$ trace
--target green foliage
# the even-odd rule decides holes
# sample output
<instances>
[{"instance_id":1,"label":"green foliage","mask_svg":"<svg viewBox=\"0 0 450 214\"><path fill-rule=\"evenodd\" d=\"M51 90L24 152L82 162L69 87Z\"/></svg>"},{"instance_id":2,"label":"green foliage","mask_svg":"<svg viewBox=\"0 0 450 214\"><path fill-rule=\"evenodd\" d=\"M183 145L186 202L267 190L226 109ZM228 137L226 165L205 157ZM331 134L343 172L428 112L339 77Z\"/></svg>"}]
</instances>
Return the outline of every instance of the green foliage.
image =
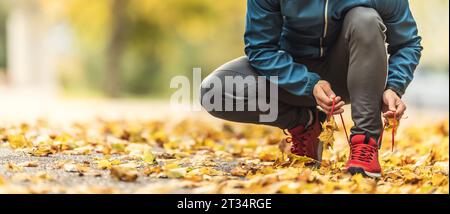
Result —
<instances>
[{"instance_id":1,"label":"green foliage","mask_svg":"<svg viewBox=\"0 0 450 214\"><path fill-rule=\"evenodd\" d=\"M5 5L0 2L0 73L6 66L6 61L7 59L6 54L7 49L6 48L6 16L7 14L6 9L6 5Z\"/></svg>"},{"instance_id":2,"label":"green foliage","mask_svg":"<svg viewBox=\"0 0 450 214\"><path fill-rule=\"evenodd\" d=\"M160 94L168 91L170 78L175 75L190 75L193 67L202 67L205 73L210 71L223 62L243 54L242 45L242 36L244 28L245 1L181 0L171 0L167 1L153 0L124 0L126 13L124 19L125 26L122 30L123 50L120 57L121 87L123 94L148 95ZM63 3L65 17L74 29L78 40L79 54L84 57L83 61L87 77L87 85L93 89L97 90L100 82L108 81L105 72L105 53L108 49L108 44L111 31L111 24L114 14L111 10L111 1L105 0L98 0L91 2L87 5L84 1L76 0L68 0ZM55 5L62 3L54 1Z\"/></svg>"}]
</instances>

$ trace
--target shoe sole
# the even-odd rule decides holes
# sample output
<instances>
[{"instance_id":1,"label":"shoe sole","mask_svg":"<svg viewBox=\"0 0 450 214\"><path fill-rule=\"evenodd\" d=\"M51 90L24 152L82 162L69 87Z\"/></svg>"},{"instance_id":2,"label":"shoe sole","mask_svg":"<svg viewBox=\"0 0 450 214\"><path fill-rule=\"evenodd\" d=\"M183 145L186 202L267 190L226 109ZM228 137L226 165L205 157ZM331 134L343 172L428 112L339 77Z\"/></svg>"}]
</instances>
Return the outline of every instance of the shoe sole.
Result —
<instances>
[{"instance_id":1,"label":"shoe sole","mask_svg":"<svg viewBox=\"0 0 450 214\"><path fill-rule=\"evenodd\" d=\"M374 173L365 171L363 168L359 167L349 167L347 171L352 175L361 174L366 177L375 178L379 178L381 177L381 173Z\"/></svg>"}]
</instances>

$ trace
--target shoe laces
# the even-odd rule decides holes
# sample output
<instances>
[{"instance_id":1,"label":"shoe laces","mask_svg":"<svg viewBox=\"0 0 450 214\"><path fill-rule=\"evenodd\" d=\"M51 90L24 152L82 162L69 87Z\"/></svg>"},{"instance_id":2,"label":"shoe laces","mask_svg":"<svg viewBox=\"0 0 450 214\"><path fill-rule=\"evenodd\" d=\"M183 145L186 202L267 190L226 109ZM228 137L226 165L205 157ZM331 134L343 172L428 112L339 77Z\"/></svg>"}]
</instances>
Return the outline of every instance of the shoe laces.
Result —
<instances>
[{"instance_id":1,"label":"shoe laces","mask_svg":"<svg viewBox=\"0 0 450 214\"><path fill-rule=\"evenodd\" d=\"M394 122L392 125L392 134L391 139L392 143L391 146L392 152L394 151L395 143L395 136L397 129L397 123L399 122ZM378 143L378 147L381 147L381 145L383 138L384 132L389 125L390 125L389 122L386 122L383 127L383 129L380 135L380 137ZM395 113L394 116L394 121L397 121L397 117Z\"/></svg>"},{"instance_id":2,"label":"shoe laces","mask_svg":"<svg viewBox=\"0 0 450 214\"><path fill-rule=\"evenodd\" d=\"M366 144L354 144L352 145L351 146L351 160L358 160L364 162L370 163L374 157L377 151L377 148L374 147Z\"/></svg>"},{"instance_id":3,"label":"shoe laces","mask_svg":"<svg viewBox=\"0 0 450 214\"><path fill-rule=\"evenodd\" d=\"M392 143L391 147L392 151L394 151L395 143L395 136L397 128L397 123L393 123L395 124L392 124L392 135L391 139ZM350 139L348 134L347 131L345 123L343 118L343 114L341 112L340 117L344 130L348 143L351 145ZM383 129L380 135L380 137L378 143L378 148L380 148L383 139L384 131L389 125L389 123L385 123L383 127ZM335 97L332 102L332 108L328 116L327 120L329 121L330 118L333 117L335 109L336 102ZM395 113L394 116L394 121L397 121L397 118Z\"/></svg>"},{"instance_id":4,"label":"shoe laces","mask_svg":"<svg viewBox=\"0 0 450 214\"><path fill-rule=\"evenodd\" d=\"M346 136L347 141L350 145L350 139L348 134L347 131L343 116L342 112L341 114L339 114L341 122L343 126L344 131ZM333 117L334 117L334 113L336 104L336 98L333 98L332 103L332 108L327 118L327 121L330 121L330 118Z\"/></svg>"}]
</instances>

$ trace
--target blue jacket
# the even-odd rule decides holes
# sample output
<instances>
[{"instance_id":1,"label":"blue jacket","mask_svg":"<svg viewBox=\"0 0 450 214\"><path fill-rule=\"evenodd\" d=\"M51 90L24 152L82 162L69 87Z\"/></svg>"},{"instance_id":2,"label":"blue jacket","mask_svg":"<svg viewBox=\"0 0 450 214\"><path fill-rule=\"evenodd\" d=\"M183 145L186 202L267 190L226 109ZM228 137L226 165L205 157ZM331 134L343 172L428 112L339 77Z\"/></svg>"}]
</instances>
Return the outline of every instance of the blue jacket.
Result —
<instances>
[{"instance_id":1,"label":"blue jacket","mask_svg":"<svg viewBox=\"0 0 450 214\"><path fill-rule=\"evenodd\" d=\"M279 86L296 95L312 95L313 86L320 80L320 75L308 70L306 66L295 62L295 58L319 58L327 55L327 52L337 37L346 12L353 7L362 6L373 8L379 13L387 28L388 53L390 54L387 87L396 91L399 95L403 95L407 87L412 80L415 69L419 62L422 49L420 43L422 38L418 36L417 26L409 8L408 0L248 0L245 40L245 51L250 63L261 75L270 76L278 76L278 82ZM324 36L325 23L327 23L327 32ZM287 22L284 20L295 17Z\"/></svg>"}]
</instances>

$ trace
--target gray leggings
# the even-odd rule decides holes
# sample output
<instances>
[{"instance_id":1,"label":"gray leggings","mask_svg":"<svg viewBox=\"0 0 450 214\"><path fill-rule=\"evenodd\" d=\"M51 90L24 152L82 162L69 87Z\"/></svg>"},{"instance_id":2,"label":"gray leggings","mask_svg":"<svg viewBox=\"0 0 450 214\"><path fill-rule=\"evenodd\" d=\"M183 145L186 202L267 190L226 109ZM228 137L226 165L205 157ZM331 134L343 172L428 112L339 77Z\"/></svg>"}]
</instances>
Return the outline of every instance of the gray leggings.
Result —
<instances>
[{"instance_id":1,"label":"gray leggings","mask_svg":"<svg viewBox=\"0 0 450 214\"><path fill-rule=\"evenodd\" d=\"M382 102L382 96L386 86L387 70L387 53L385 43L385 34L386 28L380 16L373 8L357 7L348 12L343 23L340 35L332 49L326 57L318 59L296 59L297 62L306 65L311 72L315 72L330 83L334 92L343 98L347 104L351 104L352 118L355 125L352 129L353 134L367 133L377 138L382 130L381 106ZM256 111L208 111L215 117L231 121L275 126L283 129L292 128L299 124L304 124L309 117L306 109L317 106L312 96L296 96L279 87L278 92L278 116L275 121L266 123L259 122L259 117L262 112ZM256 77L260 75L250 66L247 57L241 57L223 65L210 74L224 81L226 76L234 77L238 76L245 77L252 76ZM202 82L201 97L211 90L221 90L225 92L221 98L225 103L227 99L243 99L247 102L258 98L247 96L255 93L247 93L242 97L237 97L236 92L226 88L209 88L211 78L207 78Z\"/></svg>"}]
</instances>

